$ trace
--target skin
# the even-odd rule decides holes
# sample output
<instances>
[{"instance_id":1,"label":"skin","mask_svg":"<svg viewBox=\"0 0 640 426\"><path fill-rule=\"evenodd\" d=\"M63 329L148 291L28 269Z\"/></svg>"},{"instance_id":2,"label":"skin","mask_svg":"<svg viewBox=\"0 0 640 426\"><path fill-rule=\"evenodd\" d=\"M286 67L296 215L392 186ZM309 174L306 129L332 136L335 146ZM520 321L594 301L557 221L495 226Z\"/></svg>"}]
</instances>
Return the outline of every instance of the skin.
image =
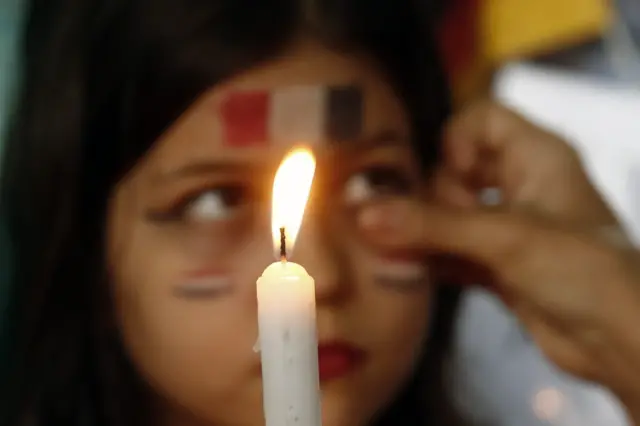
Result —
<instances>
[{"instance_id":1,"label":"skin","mask_svg":"<svg viewBox=\"0 0 640 426\"><path fill-rule=\"evenodd\" d=\"M439 171L438 203L399 202L363 209L359 217L361 229L366 229L368 239L380 249L389 252L412 249L432 256L446 254L449 265L440 271L460 281L480 281L495 288L525 325L538 345L550 360L567 372L609 387L622 401L636 425L640 425L640 336L636 326L640 321L640 256L628 241L614 215L589 181L576 153L561 139L534 126L501 106L484 101L459 114L451 123L446 136L446 159ZM493 186L502 189L504 197L502 206L490 209L480 207L477 202L479 188Z\"/></svg>"},{"instance_id":2,"label":"skin","mask_svg":"<svg viewBox=\"0 0 640 426\"><path fill-rule=\"evenodd\" d=\"M316 280L318 331L320 340L344 339L364 349L368 354L365 364L348 376L322 384L324 426L363 426L390 400L411 373L427 330L431 286L425 285L403 293L374 284L374 274L380 259L353 225L357 209L343 201L344 189L367 168L380 165L395 169L415 187L420 187L409 143L409 129L404 109L388 84L364 57L339 55L311 42L300 42L279 57L204 93L156 143L150 152L114 190L110 206L108 240L116 318L125 349L154 396L158 425L263 425L259 355L252 350L257 337L255 281L274 257L269 219L271 184L278 165L292 145L264 144L248 148L231 148L223 144L216 104L227 91L243 89L268 89L289 84L356 84L364 89L366 114L362 140L338 146L321 140L315 148L318 161L316 182L293 260L303 265ZM193 279L193 274L228 279L228 287L205 298L176 297L175 286ZM203 194L179 215L167 216L167 212L182 197L193 192ZM386 131L398 135L382 144L371 142ZM240 198L223 196L238 187ZM192 172L178 173L186 167Z\"/></svg>"}]
</instances>

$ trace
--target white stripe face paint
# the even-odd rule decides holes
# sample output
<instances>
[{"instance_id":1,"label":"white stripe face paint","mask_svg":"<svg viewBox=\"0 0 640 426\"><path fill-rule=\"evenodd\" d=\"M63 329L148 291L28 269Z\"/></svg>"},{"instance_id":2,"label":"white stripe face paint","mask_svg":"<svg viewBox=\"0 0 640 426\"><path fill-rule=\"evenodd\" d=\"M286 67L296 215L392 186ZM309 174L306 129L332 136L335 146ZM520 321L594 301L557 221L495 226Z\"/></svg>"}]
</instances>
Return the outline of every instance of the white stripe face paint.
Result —
<instances>
[{"instance_id":1,"label":"white stripe face paint","mask_svg":"<svg viewBox=\"0 0 640 426\"><path fill-rule=\"evenodd\" d=\"M173 292L176 297L184 299L199 299L216 298L230 293L234 288L232 278L226 274L212 274L199 276L189 277L179 284L175 286Z\"/></svg>"},{"instance_id":2,"label":"white stripe face paint","mask_svg":"<svg viewBox=\"0 0 640 426\"><path fill-rule=\"evenodd\" d=\"M275 144L295 144L316 145L323 140L325 132L325 108L327 92L324 86L291 86L277 89L271 94L270 107L269 126L271 137Z\"/></svg>"},{"instance_id":3,"label":"white stripe face paint","mask_svg":"<svg viewBox=\"0 0 640 426\"><path fill-rule=\"evenodd\" d=\"M429 271L427 265L416 260L407 260L381 259L376 261L373 274L375 283L380 286L386 289L404 292L420 291L428 285Z\"/></svg>"}]
</instances>

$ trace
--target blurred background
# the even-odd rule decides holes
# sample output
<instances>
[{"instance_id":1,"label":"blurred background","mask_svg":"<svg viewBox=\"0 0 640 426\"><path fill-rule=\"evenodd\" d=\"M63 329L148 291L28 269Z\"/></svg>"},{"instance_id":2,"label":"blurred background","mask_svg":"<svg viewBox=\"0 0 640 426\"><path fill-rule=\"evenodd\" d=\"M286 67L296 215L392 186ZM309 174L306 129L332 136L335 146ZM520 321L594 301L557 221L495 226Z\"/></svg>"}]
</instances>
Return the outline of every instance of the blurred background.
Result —
<instances>
[{"instance_id":1,"label":"blurred background","mask_svg":"<svg viewBox=\"0 0 640 426\"><path fill-rule=\"evenodd\" d=\"M532 120L561 134L577 147L594 181L618 213L637 243L640 239L640 0L459 0L447 3L440 27L443 51L447 59L458 103L463 104L475 98L490 95L495 96ZM479 289L467 294L459 329L455 368L455 382L459 403L479 424L519 426L547 425L620 426L627 424L624 414L614 399L604 390L561 374L547 363L532 344L518 323L495 298Z\"/></svg>"},{"instance_id":2,"label":"blurred background","mask_svg":"<svg viewBox=\"0 0 640 426\"><path fill-rule=\"evenodd\" d=\"M532 120L561 134L578 148L593 179L615 209L633 237L640 242L640 0L423 0L432 2L434 18L451 79L457 104L462 105L478 97L494 95ZM518 323L495 298L479 290L467 293L460 322L453 372L453 381L459 403L480 425L513 426L553 425L558 426L622 426L627 424L620 407L606 391L559 373L542 358ZM0 135L6 122L12 90L19 75L16 65L15 48L21 21L21 0L0 0Z\"/></svg>"},{"instance_id":3,"label":"blurred background","mask_svg":"<svg viewBox=\"0 0 640 426\"><path fill-rule=\"evenodd\" d=\"M21 20L21 15L20 0L0 0L0 135L2 134L7 112L7 104L9 97L9 92L12 86L12 80L15 76L16 69L15 50L17 39L17 34Z\"/></svg>"}]
</instances>

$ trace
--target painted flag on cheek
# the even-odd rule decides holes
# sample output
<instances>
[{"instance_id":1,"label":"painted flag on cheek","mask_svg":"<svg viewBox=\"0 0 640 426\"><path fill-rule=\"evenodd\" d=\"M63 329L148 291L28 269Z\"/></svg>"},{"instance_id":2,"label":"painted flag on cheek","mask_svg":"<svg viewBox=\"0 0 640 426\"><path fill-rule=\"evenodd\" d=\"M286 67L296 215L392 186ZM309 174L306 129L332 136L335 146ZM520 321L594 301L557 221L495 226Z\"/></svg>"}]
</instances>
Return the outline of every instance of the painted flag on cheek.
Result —
<instances>
[{"instance_id":1,"label":"painted flag on cheek","mask_svg":"<svg viewBox=\"0 0 640 426\"><path fill-rule=\"evenodd\" d=\"M349 86L326 87L322 86L289 86L270 91L234 91L226 95L220 106L220 114L223 126L223 137L227 146L242 147L265 146L269 144L282 145L301 143L313 145L323 140L336 142L358 138L361 134L363 123L363 96L360 88Z\"/></svg>"}]
</instances>

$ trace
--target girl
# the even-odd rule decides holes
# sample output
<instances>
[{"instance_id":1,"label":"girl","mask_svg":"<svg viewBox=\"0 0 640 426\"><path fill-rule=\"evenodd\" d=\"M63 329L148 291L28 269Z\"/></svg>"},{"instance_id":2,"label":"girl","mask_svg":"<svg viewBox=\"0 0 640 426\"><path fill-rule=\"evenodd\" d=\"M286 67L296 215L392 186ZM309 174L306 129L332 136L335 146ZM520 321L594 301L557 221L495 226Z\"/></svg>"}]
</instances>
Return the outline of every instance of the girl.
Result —
<instances>
[{"instance_id":1,"label":"girl","mask_svg":"<svg viewBox=\"0 0 640 426\"><path fill-rule=\"evenodd\" d=\"M440 275L463 282L472 271L474 281L487 277L522 320L546 355L564 370L610 387L640 425L640 392L636 361L640 352L635 324L640 320L638 254L620 235L619 223L587 179L577 156L561 141L493 104L478 105L457 116L440 138L449 110L446 86L421 8L407 0L300 1L296 0L50 0L33 3L24 48L24 85L4 159L0 204L12 255L7 318L2 324L2 425L262 425L261 365L253 348L257 333L255 281L272 257L269 215L270 186L279 161L299 141L311 143L318 159L317 178L295 256L316 280L323 425L460 425L448 401L445 383L447 353L459 290L443 284ZM503 189L504 206L490 211L477 208L477 190L491 185ZM309 137L313 129L323 131L323 137Z\"/></svg>"},{"instance_id":2,"label":"girl","mask_svg":"<svg viewBox=\"0 0 640 426\"><path fill-rule=\"evenodd\" d=\"M256 130L256 115L264 115L265 93L273 97L295 87L353 95L337 98L336 110L345 109L349 98L356 106L347 123L356 124L346 138L321 138L314 147L318 160L318 179L296 257L316 280L324 426L457 424L443 388L444 366L458 294L454 287L440 287L418 264L411 282L397 276L398 259L372 250L352 225L357 206L383 195L406 199L424 196L438 155L441 128L449 113L447 85L429 36L427 17L416 2L392 0L319 1L279 0L102 0L54 1L33 2L24 45L24 85L4 158L1 203L12 254L8 317L3 323L2 425L258 425L263 423L259 356L252 350L257 334L255 280L272 258L269 218L270 186L276 166L293 143ZM297 118L285 115L285 127Z\"/></svg>"}]
</instances>

